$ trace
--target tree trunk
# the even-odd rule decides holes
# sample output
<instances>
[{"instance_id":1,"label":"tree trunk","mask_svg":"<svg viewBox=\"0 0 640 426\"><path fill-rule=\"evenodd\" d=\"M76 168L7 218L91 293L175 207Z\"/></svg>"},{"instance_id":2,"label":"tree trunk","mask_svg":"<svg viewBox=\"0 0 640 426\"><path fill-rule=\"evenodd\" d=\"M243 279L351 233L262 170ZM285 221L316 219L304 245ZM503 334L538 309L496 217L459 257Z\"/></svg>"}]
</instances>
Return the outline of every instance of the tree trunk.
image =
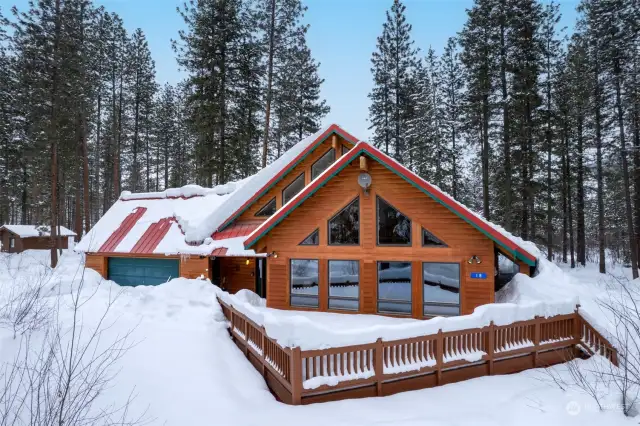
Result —
<instances>
[{"instance_id":1,"label":"tree trunk","mask_svg":"<svg viewBox=\"0 0 640 426\"><path fill-rule=\"evenodd\" d=\"M594 94L595 124L596 154L596 170L597 192L598 226L599 262L599 273L606 273L605 254L605 230L603 180L602 153L601 115L601 101L599 75L599 60L597 56L598 52L595 48L596 56L594 60L594 68L595 72L594 79Z\"/></svg>"},{"instance_id":2,"label":"tree trunk","mask_svg":"<svg viewBox=\"0 0 640 426\"><path fill-rule=\"evenodd\" d=\"M634 235L633 219L633 215L631 203L630 186L630 179L627 160L627 155L624 128L624 116L621 97L621 75L622 71L618 57L614 58L614 80L616 95L616 104L617 116L621 149L621 154L623 176L623 180L625 199L625 208L631 260L632 272L633 279L638 278L638 265L637 248Z\"/></svg>"},{"instance_id":3,"label":"tree trunk","mask_svg":"<svg viewBox=\"0 0 640 426\"><path fill-rule=\"evenodd\" d=\"M577 195L577 262L583 266L586 266L586 249L585 226L585 214L584 210L585 206L584 189L584 158L583 135L583 126L584 114L581 108L578 113L577 138Z\"/></svg>"},{"instance_id":4,"label":"tree trunk","mask_svg":"<svg viewBox=\"0 0 640 426\"><path fill-rule=\"evenodd\" d=\"M275 51L275 28L276 6L276 0L271 0L270 22L269 33L269 47L267 67L267 82L266 101L265 124L265 130L262 151L262 168L266 167L267 163L267 159L269 140L271 109L272 97L274 55Z\"/></svg>"},{"instance_id":5,"label":"tree trunk","mask_svg":"<svg viewBox=\"0 0 640 426\"><path fill-rule=\"evenodd\" d=\"M503 145L504 186L504 191L505 195L504 206L503 226L508 231L512 231L512 179L510 141L509 123L510 123L508 104L508 90L506 72L506 54L505 31L506 31L504 19L507 10L506 1L502 0L502 9L500 28L500 76L502 96L503 122Z\"/></svg>"},{"instance_id":6,"label":"tree trunk","mask_svg":"<svg viewBox=\"0 0 640 426\"><path fill-rule=\"evenodd\" d=\"M482 101L482 171L483 193L483 211L484 217L487 221L491 220L490 215L489 192L489 134L488 130L489 124L489 105L488 94L484 94Z\"/></svg>"},{"instance_id":7,"label":"tree trunk","mask_svg":"<svg viewBox=\"0 0 640 426\"><path fill-rule=\"evenodd\" d=\"M55 0L55 22L52 59L51 99L48 136L50 146L51 160L51 203L50 226L50 239L51 267L56 268L58 261L58 254L56 249L58 212L57 185L58 183L58 161L57 124L58 80L59 76L58 61L59 46L61 34L61 0Z\"/></svg>"}]
</instances>

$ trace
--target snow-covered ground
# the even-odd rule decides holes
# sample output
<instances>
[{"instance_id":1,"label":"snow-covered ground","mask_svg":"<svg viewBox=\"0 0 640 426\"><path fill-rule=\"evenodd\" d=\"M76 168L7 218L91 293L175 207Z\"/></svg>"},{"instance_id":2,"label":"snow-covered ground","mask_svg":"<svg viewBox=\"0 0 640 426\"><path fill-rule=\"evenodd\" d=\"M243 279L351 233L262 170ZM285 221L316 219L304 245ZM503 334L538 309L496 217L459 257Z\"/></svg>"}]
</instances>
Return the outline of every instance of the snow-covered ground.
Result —
<instances>
[{"instance_id":1,"label":"snow-covered ground","mask_svg":"<svg viewBox=\"0 0 640 426\"><path fill-rule=\"evenodd\" d=\"M12 290L44 277L49 280L44 292L49 303L60 302L59 322L64 325L71 321L70 297L84 273L83 304L78 313L85 331L96 325L112 300L101 342L107 342L131 330L132 347L117 363L118 375L95 403L95 409L108 402L124 402L132 392L136 395L130 408L131 414L144 413L151 424L180 425L328 425L524 425L610 425L637 424L637 420L623 416L619 408L619 393L612 387L600 390L604 410L600 410L594 400L572 383L566 366L556 366L549 370L567 382L565 391L555 384L547 370L530 370L516 375L487 377L430 389L404 393L382 398L361 399L294 407L278 403L270 393L263 380L231 341L217 301L215 288L206 281L178 279L157 287L122 288L99 277L94 271L82 269L82 255L65 253L58 268L51 272L47 266L48 252L29 251L19 255L0 255L0 307ZM607 295L607 280L601 279L593 267L567 272L548 264L540 276L546 279L531 280L520 276L515 287L500 294L504 301L527 302L578 296L583 307L606 327L607 317L598 306L596 299ZM15 360L20 338L14 339L12 331L0 326L0 364ZM340 324L328 314L313 314L305 317ZM346 315L339 318L347 323L350 318L361 323L368 317ZM37 345L44 337L36 330L31 345ZM585 369L601 359L578 362ZM396 321L380 318L380 325ZM616 274L627 273L617 268Z\"/></svg>"}]
</instances>

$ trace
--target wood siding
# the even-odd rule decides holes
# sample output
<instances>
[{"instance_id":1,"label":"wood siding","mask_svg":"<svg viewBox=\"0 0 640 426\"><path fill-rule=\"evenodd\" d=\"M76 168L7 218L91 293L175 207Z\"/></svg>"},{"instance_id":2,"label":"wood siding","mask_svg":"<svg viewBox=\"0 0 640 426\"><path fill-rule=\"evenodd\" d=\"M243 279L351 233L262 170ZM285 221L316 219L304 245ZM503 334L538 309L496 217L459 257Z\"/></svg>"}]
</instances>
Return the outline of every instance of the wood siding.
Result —
<instances>
[{"instance_id":1,"label":"wood siding","mask_svg":"<svg viewBox=\"0 0 640 426\"><path fill-rule=\"evenodd\" d=\"M256 280L255 275L256 267L255 258L233 257L220 257L220 271L221 287L230 293L233 294L242 289L246 289L256 292Z\"/></svg>"},{"instance_id":2,"label":"wood siding","mask_svg":"<svg viewBox=\"0 0 640 426\"><path fill-rule=\"evenodd\" d=\"M105 256L93 254L86 254L86 258L85 265L86 267L94 270L100 274L103 278L107 278L107 259Z\"/></svg>"},{"instance_id":3,"label":"wood siding","mask_svg":"<svg viewBox=\"0 0 640 426\"><path fill-rule=\"evenodd\" d=\"M208 257L192 256L182 256L180 262L180 277L191 279L196 279L202 276L210 279L211 277L209 266L210 259Z\"/></svg>"},{"instance_id":4,"label":"wood siding","mask_svg":"<svg viewBox=\"0 0 640 426\"><path fill-rule=\"evenodd\" d=\"M330 137L321 144L299 164L295 167L279 182L261 197L242 214L237 218L236 222L253 221L257 220L261 222L267 219L266 217L256 217L255 214L274 197L276 198L276 209L282 208L282 191L298 177L301 173L305 172L305 186L311 182L311 166L330 149L332 149L332 137ZM338 147L335 158L339 158L342 151L342 145L349 146L340 136L335 135L338 140Z\"/></svg>"},{"instance_id":5,"label":"wood siding","mask_svg":"<svg viewBox=\"0 0 640 426\"><path fill-rule=\"evenodd\" d=\"M492 241L444 207L374 160L368 162L373 184L366 195L356 182L360 172L359 161L354 161L289 215L284 221L273 229L258 245L268 252L276 251L278 259L269 258L268 272L268 307L287 309L289 305L289 258L320 259L320 310L326 310L327 278L326 266L329 259L359 260L361 273L360 288L360 313L377 313L377 261L411 261L413 268L412 312L414 317L422 318L421 262L452 262L460 264L461 287L461 314L471 313L475 307L494 301L494 245ZM412 220L412 247L377 246L376 234L376 196L380 196ZM358 196L360 197L360 244L356 246L329 246L327 242L327 220ZM447 244L446 248L422 247L422 226ZM300 242L315 229L319 229L319 246L299 246ZM486 279L470 279L470 272L486 273ZM474 255L481 259L481 263L470 265L466 262Z\"/></svg>"},{"instance_id":6,"label":"wood siding","mask_svg":"<svg viewBox=\"0 0 640 426\"><path fill-rule=\"evenodd\" d=\"M35 237L23 238L5 229L5 230L0 231L0 240L2 243L2 252L19 253L25 250L46 250L50 249L50 238L46 237ZM60 249L68 249L68 237L58 237L56 247ZM14 248L10 247L10 242L11 238L14 238Z\"/></svg>"}]
</instances>

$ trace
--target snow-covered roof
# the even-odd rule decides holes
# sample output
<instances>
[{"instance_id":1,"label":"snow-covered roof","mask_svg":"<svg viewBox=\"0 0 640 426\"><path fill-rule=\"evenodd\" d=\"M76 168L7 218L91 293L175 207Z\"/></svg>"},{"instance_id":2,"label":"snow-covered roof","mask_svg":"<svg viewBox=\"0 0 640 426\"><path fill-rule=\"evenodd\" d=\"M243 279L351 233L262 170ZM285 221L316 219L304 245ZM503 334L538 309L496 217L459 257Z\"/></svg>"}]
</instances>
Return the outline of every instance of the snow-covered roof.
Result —
<instances>
[{"instance_id":1,"label":"snow-covered roof","mask_svg":"<svg viewBox=\"0 0 640 426\"><path fill-rule=\"evenodd\" d=\"M22 238L46 237L50 237L50 227L45 225L1 225L0 229L6 229ZM76 233L70 230L63 226L56 227L58 236L67 237L76 236Z\"/></svg>"},{"instance_id":2,"label":"snow-covered roof","mask_svg":"<svg viewBox=\"0 0 640 426\"><path fill-rule=\"evenodd\" d=\"M162 192L142 193L133 194L125 191L119 199L105 214L84 238L75 246L75 251L86 252L156 254L174 255L179 254L210 255L216 248L227 248L227 255L240 255L255 256L254 250L245 250L243 246L244 237L229 238L215 240L210 237L195 245L187 244L183 230L196 228L209 214L222 206L234 192L247 183L247 179L241 181L229 183L211 188L205 188L193 185L170 189Z\"/></svg>"},{"instance_id":3,"label":"snow-covered roof","mask_svg":"<svg viewBox=\"0 0 640 426\"><path fill-rule=\"evenodd\" d=\"M188 242L199 242L210 236L216 231L222 229L227 226L248 207L280 180L293 168L329 136L335 133L340 135L346 140L354 144L357 143L357 139L336 125L332 124L307 137L299 142L268 166L261 170L252 177L248 181L241 189L232 194L226 202L219 208L214 210L202 221L198 227L186 230L186 237Z\"/></svg>"}]
</instances>

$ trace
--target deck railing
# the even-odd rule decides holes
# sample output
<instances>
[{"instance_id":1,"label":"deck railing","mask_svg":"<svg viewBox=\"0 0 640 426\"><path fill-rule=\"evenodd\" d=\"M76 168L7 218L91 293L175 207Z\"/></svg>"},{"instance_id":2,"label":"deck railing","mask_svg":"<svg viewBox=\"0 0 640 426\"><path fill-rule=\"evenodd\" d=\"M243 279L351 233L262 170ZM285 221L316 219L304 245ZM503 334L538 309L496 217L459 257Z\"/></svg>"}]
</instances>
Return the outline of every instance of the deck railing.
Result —
<instances>
[{"instance_id":1,"label":"deck railing","mask_svg":"<svg viewBox=\"0 0 640 426\"><path fill-rule=\"evenodd\" d=\"M230 332L234 341L265 379L270 389L281 401L294 405L359 397L390 395L399 392L430 387L493 374L507 374L568 361L578 356L599 353L617 366L617 350L581 316L578 309L574 313L546 318L539 317L496 327L492 322L487 327L445 332L399 340L385 341L378 339L375 343L302 351L299 347L285 348L267 336L265 329L231 306L219 299L224 315L230 323Z\"/></svg>"}]
</instances>

